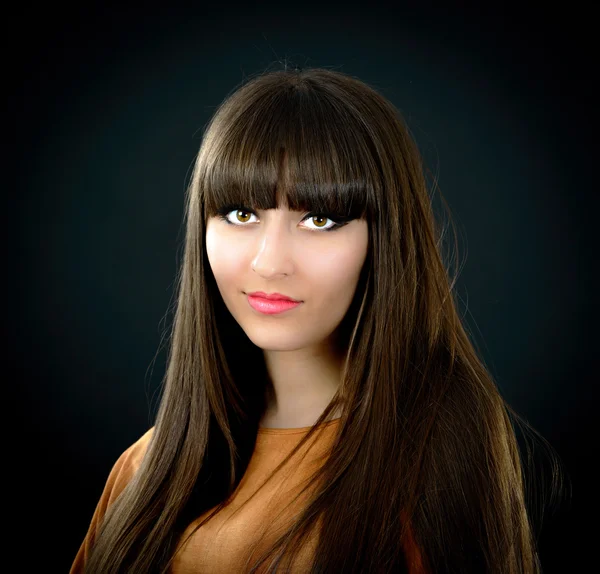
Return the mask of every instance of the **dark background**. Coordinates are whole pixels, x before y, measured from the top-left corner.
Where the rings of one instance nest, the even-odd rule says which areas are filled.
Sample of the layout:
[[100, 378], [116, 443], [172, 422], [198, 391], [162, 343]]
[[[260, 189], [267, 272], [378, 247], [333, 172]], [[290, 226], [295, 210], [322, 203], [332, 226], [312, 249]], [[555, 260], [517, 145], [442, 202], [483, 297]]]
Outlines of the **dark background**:
[[574, 510], [588, 479], [592, 384], [598, 380], [591, 353], [592, 325], [598, 309], [591, 284], [597, 261], [593, 247], [597, 117], [592, 94], [592, 12], [585, 7], [520, 4], [485, 8], [463, 4], [459, 10], [419, 2], [419, 7], [331, 3], [286, 5], [266, 2], [257, 7], [220, 3], [177, 10], [170, 4], [155, 8], [110, 8], [86, 4], [70, 8], [24, 7], [5, 23], [5, 75], [8, 79], [5, 154], [8, 262], [14, 265], [7, 300], [7, 390], [25, 400], [23, 411], [4, 409], [11, 429], [6, 435], [16, 487], [25, 488], [14, 524], [17, 538], [25, 544], [24, 571], [69, 571], [113, 462], [151, 425], [165, 364], [165, 350], [159, 346], [170, 322], [175, 272], [182, 251], [184, 192], [205, 125], [217, 105], [245, 76], [284, 61], [301, 66], [327, 66], [355, 75], [381, 91], [403, 112], [459, 227], [462, 265], [458, 283], [465, 319], [504, 396], [556, 449], [572, 484], [574, 497], [546, 516], [539, 541], [545, 572], [575, 572], [588, 553], [591, 527]]

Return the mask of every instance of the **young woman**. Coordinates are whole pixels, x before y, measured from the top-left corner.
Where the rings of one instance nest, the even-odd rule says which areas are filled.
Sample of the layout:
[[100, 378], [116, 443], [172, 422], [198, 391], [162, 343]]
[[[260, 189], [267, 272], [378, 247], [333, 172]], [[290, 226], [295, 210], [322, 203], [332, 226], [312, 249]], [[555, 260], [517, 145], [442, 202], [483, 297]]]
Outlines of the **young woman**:
[[526, 426], [504, 401], [463, 327], [440, 248], [441, 230], [434, 218], [421, 157], [398, 110], [382, 95], [355, 77], [328, 69], [287, 69], [256, 74], [228, 95], [207, 126], [187, 194], [186, 237], [164, 389], [155, 425], [121, 455], [113, 468], [70, 573], [161, 573], [316, 572], [323, 573], [446, 572], [535, 573], [540, 568], [526, 502], [525, 481], [513, 423]]

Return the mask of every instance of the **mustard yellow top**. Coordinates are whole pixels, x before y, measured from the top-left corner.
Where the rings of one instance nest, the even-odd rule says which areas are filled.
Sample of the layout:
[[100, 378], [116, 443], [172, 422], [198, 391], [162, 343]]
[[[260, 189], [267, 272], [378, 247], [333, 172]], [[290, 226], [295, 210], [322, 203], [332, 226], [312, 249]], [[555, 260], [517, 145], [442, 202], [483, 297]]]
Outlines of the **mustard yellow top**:
[[[292, 450], [311, 427], [285, 429], [275, 428], [259, 428], [255, 448], [246, 471], [228, 505], [202, 526], [186, 541], [189, 534], [210, 511], [203, 514], [191, 523], [181, 536], [170, 572], [174, 574], [218, 574], [241, 573], [248, 569], [260, 552], [268, 547], [290, 522], [310, 495], [310, 491], [306, 492], [290, 507], [283, 509], [322, 462], [329, 452], [340, 418], [321, 424], [318, 431], [262, 489], [258, 490], [261, 484]], [[121, 454], [112, 469], [94, 513], [87, 533], [71, 567], [70, 574], [82, 573], [98, 528], [108, 508], [115, 500], [139, 467], [153, 432], [153, 426], [137, 441]], [[309, 572], [317, 541], [314, 535], [299, 554], [294, 564], [293, 572], [304, 573]], [[412, 574], [421, 574], [422, 570], [418, 551], [411, 538], [405, 546]], [[258, 489], [252, 500], [237, 512], [241, 505]], [[267, 562], [262, 569], [266, 570]]]

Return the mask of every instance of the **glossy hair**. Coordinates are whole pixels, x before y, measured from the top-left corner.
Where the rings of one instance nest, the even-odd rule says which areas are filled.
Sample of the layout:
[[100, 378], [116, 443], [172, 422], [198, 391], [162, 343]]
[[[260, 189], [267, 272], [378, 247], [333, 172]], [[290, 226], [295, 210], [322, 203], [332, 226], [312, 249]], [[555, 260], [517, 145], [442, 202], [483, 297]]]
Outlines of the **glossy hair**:
[[[527, 501], [528, 481], [515, 430], [525, 429], [550, 451], [552, 447], [506, 404], [460, 320], [454, 286], [442, 254], [443, 230], [434, 217], [421, 155], [399, 111], [377, 90], [351, 75], [325, 68], [263, 71], [245, 80], [228, 95], [207, 124], [186, 195], [186, 245], [178, 278], [176, 307], [162, 396], [148, 450], [137, 473], [107, 513], [87, 563], [86, 573], [167, 572], [179, 539], [190, 521], [214, 507], [217, 513], [239, 484], [252, 454], [268, 388], [268, 377], [262, 351], [251, 342], [225, 307], [208, 262], [205, 246], [206, 220], [225, 204], [264, 210], [286, 205], [295, 210], [348, 215], [368, 221], [369, 248], [353, 301], [338, 330], [338, 343], [345, 357], [339, 390], [298, 449], [340, 405], [342, 414], [329, 458], [312, 479], [309, 502], [261, 560], [249, 565], [248, 571], [284, 571], [317, 524], [321, 528], [312, 573], [406, 572], [403, 543], [410, 528], [428, 572], [534, 573], [541, 571]], [[561, 476], [554, 461], [552, 481]]]

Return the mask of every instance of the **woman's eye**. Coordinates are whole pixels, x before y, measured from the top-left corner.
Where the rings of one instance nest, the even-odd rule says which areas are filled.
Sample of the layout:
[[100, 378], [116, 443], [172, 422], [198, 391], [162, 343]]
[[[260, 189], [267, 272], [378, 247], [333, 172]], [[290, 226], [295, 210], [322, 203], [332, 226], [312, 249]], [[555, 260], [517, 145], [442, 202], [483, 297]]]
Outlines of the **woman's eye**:
[[[318, 229], [329, 230], [334, 228], [338, 226], [338, 224], [330, 218], [323, 214], [308, 214], [303, 221], [307, 221], [315, 225], [315, 227], [309, 227], [309, 229]], [[326, 226], [327, 221], [330, 221], [332, 225]]]
[[[329, 231], [341, 226], [341, 225], [325, 214], [320, 214], [310, 213], [304, 217], [303, 222], [309, 222], [308, 229], [317, 230]], [[221, 219], [232, 225], [243, 226], [248, 223], [249, 223], [252, 216], [256, 216], [254, 212], [248, 209], [239, 208], [218, 214]], [[326, 225], [328, 220], [331, 225]]]
[[[243, 209], [236, 209], [220, 215], [220, 218], [233, 225], [238, 225], [248, 223], [248, 217], [255, 214], [249, 210]], [[230, 220], [228, 216], [232, 213], [234, 213], [235, 222]], [[237, 217], [241, 214], [241, 218]]]

